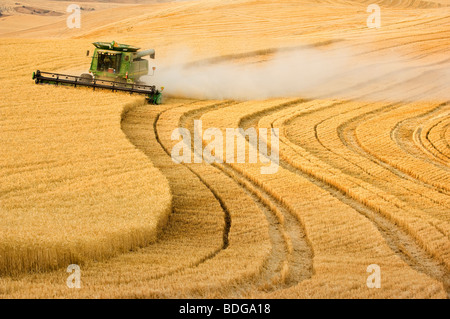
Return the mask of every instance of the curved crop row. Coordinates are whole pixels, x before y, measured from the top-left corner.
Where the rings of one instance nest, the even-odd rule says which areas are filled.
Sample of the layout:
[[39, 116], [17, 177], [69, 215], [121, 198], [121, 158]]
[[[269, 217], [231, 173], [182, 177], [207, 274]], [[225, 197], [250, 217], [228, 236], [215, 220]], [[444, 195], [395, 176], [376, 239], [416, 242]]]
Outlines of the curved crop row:
[[[396, 276], [412, 270], [392, 253], [389, 248], [372, 224], [359, 215], [353, 208], [344, 204], [336, 197], [330, 195], [326, 185], [314, 179], [308, 174], [286, 168], [282, 165], [277, 173], [272, 175], [261, 175], [258, 170], [262, 164], [232, 164], [235, 168], [240, 169], [243, 174], [263, 188], [273, 196], [280, 199], [301, 220], [314, 252], [314, 268], [315, 272], [311, 280], [305, 281], [294, 287], [276, 292], [273, 296], [282, 296], [289, 292], [301, 296], [315, 289], [314, 296], [323, 296], [325, 292], [318, 288], [325, 281], [329, 283], [337, 283], [333, 292], [328, 291], [328, 295], [339, 296], [351, 296], [355, 293], [363, 293], [357, 283], [353, 290], [348, 287], [355, 284], [360, 273], [350, 265], [358, 259], [362, 260], [384, 258], [379, 256], [375, 251], [383, 251], [390, 259], [389, 264], [396, 260], [399, 264], [389, 266], [389, 271], [397, 272]], [[203, 123], [208, 122], [213, 127], [220, 125], [248, 127], [245, 123], [251, 123], [253, 114], [263, 114], [265, 109], [278, 109], [299, 103], [295, 100], [285, 100], [285, 103], [269, 102], [254, 102], [208, 113], [202, 116]], [[404, 289], [400, 287], [396, 277], [396, 284], [388, 284], [389, 290], [384, 292], [391, 296], [398, 294]], [[353, 226], [346, 228], [342, 228], [343, 234], [339, 233], [341, 228], [337, 224], [351, 222]], [[331, 260], [338, 261], [331, 256], [338, 256], [342, 269], [334, 263], [330, 264]], [[301, 188], [300, 196], [296, 196], [292, 193]], [[325, 227], [331, 231], [325, 232], [317, 228]], [[425, 285], [429, 277], [422, 276]], [[369, 239], [369, 246], [365, 246], [364, 241]], [[320, 195], [321, 201], [314, 197]], [[364, 239], [358, 236], [364, 233]], [[355, 272], [347, 271], [352, 268]], [[284, 148], [280, 144], [280, 151]], [[346, 269], [345, 273], [339, 271]], [[333, 240], [340, 238], [337, 242]], [[312, 165], [320, 164], [317, 162]]]
[[418, 147], [421, 147], [424, 153], [429, 154], [434, 160], [438, 161], [445, 166], [450, 161], [450, 147], [445, 135], [449, 125], [448, 121], [449, 115], [448, 110], [442, 109], [440, 108], [450, 105], [447, 103], [442, 105], [433, 111], [439, 111], [438, 114], [432, 114], [430, 118], [420, 121], [423, 123], [416, 127], [414, 134], [414, 141]]
[[[446, 250], [448, 246], [445, 232], [448, 233], [446, 224], [445, 213], [446, 207], [435, 204], [435, 208], [428, 203], [432, 207], [424, 206], [430, 215], [440, 218], [436, 220], [432, 217], [427, 217], [411, 204], [412, 200], [407, 192], [402, 197], [389, 195], [402, 187], [417, 189], [413, 183], [398, 179], [393, 174], [389, 177], [389, 170], [383, 173], [384, 169], [367, 160], [363, 156], [346, 151], [347, 144], [339, 140], [338, 134], [341, 121], [333, 120], [334, 124], [328, 123], [326, 131], [329, 135], [318, 134], [313, 128], [308, 126], [306, 116], [315, 112], [309, 112], [307, 107], [296, 112], [286, 110], [284, 118], [280, 111], [271, 117], [260, 120], [267, 125], [282, 126], [280, 139], [290, 143], [286, 136], [292, 138], [292, 132], [289, 136], [289, 131], [293, 131], [304, 138], [295, 137], [296, 145], [292, 145], [294, 150], [300, 151], [299, 144], [304, 149], [334, 166], [336, 168], [321, 176], [342, 192], [362, 203], [376, 212], [380, 212], [390, 220], [394, 219], [395, 223], [405, 228], [426, 250], [434, 246], [434, 255], [441, 263], [447, 261]], [[445, 204], [446, 197], [436, 192], [432, 189], [423, 188], [424, 195], [437, 198], [441, 197]], [[316, 162], [312, 161], [317, 167], [309, 172], [313, 175], [319, 177], [320, 171], [319, 167], [320, 161]], [[316, 142], [317, 146], [313, 148], [311, 142], [319, 138], [324, 143], [329, 145], [328, 149]], [[409, 218], [414, 211], [416, 216], [415, 223], [403, 221], [398, 218]], [[437, 271], [437, 277], [445, 282], [446, 269]], [[360, 185], [356, 190], [349, 186], [349, 178]], [[352, 172], [353, 168], [347, 164], [351, 163], [360, 167], [361, 171]], [[345, 105], [339, 105], [339, 114], [344, 114]], [[291, 149], [286, 153], [288, 161], [293, 158]], [[293, 165], [300, 168], [305, 167], [304, 163], [298, 162]], [[392, 211], [403, 211], [403, 214], [390, 215]], [[387, 177], [397, 181], [393, 182], [383, 181]], [[320, 114], [316, 114], [318, 122], [322, 123]], [[376, 197], [384, 198], [383, 202], [375, 201]], [[432, 269], [427, 273], [433, 274], [436, 270]], [[337, 144], [328, 144], [335, 139]], [[291, 118], [300, 119], [294, 122]], [[440, 266], [436, 265], [435, 269], [440, 269]], [[286, 128], [283, 123], [289, 123]], [[400, 229], [395, 233], [402, 233]], [[334, 180], [329, 178], [335, 175]], [[416, 227], [412, 231], [410, 227]], [[326, 116], [331, 115], [328, 111]], [[420, 270], [422, 266], [416, 268]], [[298, 123], [302, 123], [301, 127]], [[435, 236], [431, 236], [434, 232]]]

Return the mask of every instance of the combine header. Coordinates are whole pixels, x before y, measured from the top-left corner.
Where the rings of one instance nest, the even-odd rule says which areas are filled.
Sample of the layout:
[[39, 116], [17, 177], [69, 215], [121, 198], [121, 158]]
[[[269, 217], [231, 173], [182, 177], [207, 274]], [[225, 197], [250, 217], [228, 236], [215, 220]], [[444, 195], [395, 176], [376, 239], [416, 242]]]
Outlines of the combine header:
[[[119, 91], [146, 95], [147, 101], [152, 104], [161, 104], [162, 88], [159, 90], [154, 86], [145, 84], [139, 81], [140, 77], [148, 74], [148, 61], [142, 58], [149, 55], [153, 60], [156, 52], [152, 49], [138, 52], [139, 48], [128, 45], [119, 44], [114, 41], [110, 43], [104, 42], [97, 42], [93, 43], [96, 48], [93, 54], [89, 73], [81, 74], [81, 76], [66, 75], [39, 71], [33, 72], [33, 78], [36, 84], [40, 83], [78, 87], [89, 87], [114, 91]], [[89, 56], [89, 50], [86, 55]]]

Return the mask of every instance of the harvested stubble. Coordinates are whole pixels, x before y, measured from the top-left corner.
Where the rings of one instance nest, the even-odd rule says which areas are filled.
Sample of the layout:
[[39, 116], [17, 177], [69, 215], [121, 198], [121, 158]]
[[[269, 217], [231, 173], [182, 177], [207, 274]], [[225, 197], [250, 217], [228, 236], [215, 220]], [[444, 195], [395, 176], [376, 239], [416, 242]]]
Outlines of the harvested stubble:
[[[239, 286], [242, 294], [248, 293], [246, 286], [258, 285], [258, 282], [252, 284], [263, 270], [271, 250], [266, 221], [260, 210], [232, 179], [222, 174], [217, 174], [215, 169], [205, 164], [198, 166], [187, 166], [175, 164], [164, 150], [170, 148], [175, 142], [170, 139], [171, 133], [178, 125], [179, 119], [183, 114], [183, 108], [177, 108], [178, 104], [168, 103], [167, 108], [174, 107], [173, 111], [164, 113], [160, 116], [151, 106], [142, 106], [127, 113], [123, 128], [135, 145], [144, 151], [169, 179], [174, 198], [173, 206], [174, 212], [164, 233], [159, 241], [147, 248], [114, 258], [106, 263], [88, 264], [83, 272], [83, 282], [88, 283], [81, 292], [67, 291], [63, 280], [55, 285], [52, 291], [41, 292], [41, 296], [74, 296], [79, 297], [96, 295], [102, 297], [158, 297], [217, 296], [228, 293], [231, 288]], [[4, 290], [15, 291], [16, 295], [31, 296], [46, 282], [55, 278], [61, 278], [65, 275], [61, 272], [39, 276], [30, 282], [14, 281], [4, 285]], [[213, 195], [211, 188], [226, 203], [233, 225], [228, 234], [228, 248], [223, 250], [223, 237], [225, 213], [219, 202]], [[158, 120], [154, 131], [152, 122]], [[200, 103], [189, 108], [202, 107]], [[201, 173], [202, 182], [196, 175]], [[203, 105], [212, 103], [203, 101]], [[179, 182], [180, 176], [184, 182]]]
[[[287, 122], [289, 124], [283, 132], [287, 140], [292, 141], [296, 144], [292, 147], [299, 150], [298, 143], [305, 150], [313, 154], [339, 171], [335, 172], [340, 174], [335, 185], [341, 184], [342, 191], [354, 194], [355, 198], [365, 203], [364, 199], [358, 193], [357, 189], [344, 183], [346, 176], [353, 178], [358, 177], [364, 184], [370, 183], [373, 194], [367, 193], [367, 198], [378, 196], [385, 199], [384, 205], [380, 203], [372, 207], [385, 212], [386, 216], [397, 210], [402, 210], [405, 217], [415, 212], [416, 216], [430, 216], [415, 231], [421, 231], [424, 227], [430, 231], [430, 236], [433, 240], [442, 239], [435, 246], [434, 254], [441, 255], [441, 262], [447, 260], [448, 256], [445, 233], [448, 233], [447, 214], [449, 207], [448, 197], [436, 190], [410, 180], [396, 174], [388, 167], [383, 167], [364, 155], [351, 151], [346, 140], [341, 140], [339, 132], [348, 119], [351, 119], [359, 113], [369, 112], [373, 109], [382, 108], [383, 104], [366, 107], [362, 103], [339, 103], [339, 110], [327, 109], [320, 112], [308, 113], [302, 110], [293, 115], [289, 115], [285, 119], [279, 113], [272, 116], [277, 118], [273, 125], [277, 126]], [[429, 223], [437, 228], [434, 232], [444, 231], [444, 235], [433, 236], [433, 230], [428, 228]], [[370, 140], [376, 140], [379, 145], [385, 144], [381, 138], [382, 134], [377, 134], [378, 138]], [[404, 225], [408, 224], [398, 220], [402, 215], [396, 214], [391, 217]], [[369, 130], [373, 132], [377, 128], [373, 127]], [[356, 114], [352, 113], [354, 109], [358, 110]], [[429, 244], [423, 243], [425, 248]], [[351, 112], [346, 112], [347, 107]]]
[[437, 160], [444, 164], [448, 163], [450, 159], [450, 149], [449, 142], [446, 138], [445, 134], [449, 132], [448, 128], [450, 127], [448, 109], [447, 112], [443, 112], [430, 118], [427, 118], [425, 123], [418, 126], [414, 131], [414, 142], [418, 147], [423, 149], [425, 153], [432, 157], [432, 159]]
[[[410, 60], [417, 68], [413, 76], [426, 76], [420, 69], [430, 64], [448, 65], [448, 9], [443, 1], [381, 1], [383, 28], [375, 31], [365, 27], [367, 1], [341, 1], [337, 4], [310, 0], [256, 1], [238, 0], [229, 5], [220, 0], [168, 3], [88, 14], [81, 30], [64, 30], [66, 21], [47, 27], [36, 28], [15, 36], [75, 37], [79, 40], [2, 40], [8, 62], [16, 55], [26, 59], [7, 64], [17, 77], [2, 75], [1, 134], [5, 152], [1, 160], [1, 202], [4, 233], [11, 230], [9, 251], [16, 251], [23, 243], [38, 242], [56, 248], [36, 257], [42, 270], [55, 266], [47, 262], [56, 256], [65, 267], [68, 261], [83, 261], [81, 290], [67, 289], [65, 268], [43, 274], [24, 274], [17, 278], [0, 278], [1, 297], [256, 297], [445, 298], [449, 272], [447, 163], [442, 154], [449, 154], [450, 131], [447, 120], [434, 125], [445, 108], [429, 117], [422, 113], [436, 108], [436, 102], [410, 103], [390, 107], [390, 100], [373, 103], [369, 97], [391, 96], [395, 99], [401, 77], [371, 84], [365, 82], [348, 88], [343, 76], [338, 98], [307, 101], [298, 98], [234, 104], [208, 108], [213, 101], [169, 100], [159, 108], [134, 104], [125, 95], [80, 91], [34, 86], [29, 76], [32, 69], [60, 70], [87, 65], [82, 50], [100, 37], [157, 49], [159, 56], [168, 56], [179, 49], [173, 43], [191, 43], [195, 58], [214, 63], [235, 60], [245, 63], [268, 61], [277, 49], [301, 45], [338, 42], [363, 57], [392, 52]], [[280, 127], [281, 166], [276, 175], [260, 175], [262, 164], [200, 165], [175, 165], [165, 151], [174, 146], [169, 135], [178, 124], [189, 128], [198, 115], [204, 122], [204, 127]], [[166, 176], [173, 194], [173, 213], [159, 241], [145, 248], [98, 262], [126, 250], [151, 241], [158, 221], [164, 221], [170, 200], [168, 184], [151, 162]], [[382, 266], [382, 289], [368, 289], [366, 267], [374, 262]], [[406, 85], [413, 97], [433, 90], [434, 83], [428, 75], [423, 86]], [[82, 235], [91, 245], [58, 238], [62, 226], [73, 225], [64, 236]], [[145, 153], [146, 157], [130, 145], [118, 129], [124, 105], [122, 128], [131, 142]], [[227, 211], [231, 220], [227, 248], [223, 250]], [[98, 237], [116, 229], [114, 240], [102, 242]], [[143, 240], [135, 235], [147, 225], [153, 225]], [[78, 256], [66, 247], [79, 245], [86, 255]], [[399, 123], [396, 137], [391, 141], [389, 132]], [[31, 94], [19, 97], [18, 86]], [[3, 264], [17, 263], [17, 257]], [[65, 52], [64, 59], [57, 52]]]
[[[341, 283], [332, 289], [334, 294], [344, 297], [363, 293], [363, 285], [356, 285], [358, 274], [344, 271], [360, 264], [357, 260], [361, 259], [361, 264], [372, 257], [385, 265], [386, 270], [395, 274], [396, 279], [386, 284], [384, 293], [378, 292], [374, 295], [388, 297], [401, 296], [406, 297], [408, 288], [406, 282], [400, 284], [400, 276], [412, 272], [402, 279], [406, 279], [414, 273], [389, 247], [371, 220], [360, 214], [351, 207], [345, 205], [329, 194], [325, 188], [320, 188], [302, 175], [281, 167], [276, 175], [259, 175], [259, 165], [239, 164], [232, 164], [244, 174], [253, 179], [273, 195], [281, 200], [295, 212], [305, 225], [306, 232], [314, 250], [314, 264], [315, 274], [312, 278], [299, 284], [296, 289], [292, 288], [288, 291], [304, 297], [309, 293], [319, 297], [323, 295], [318, 288], [327, 281], [332, 286], [333, 277]], [[262, 112], [274, 103], [255, 102], [253, 109], [248, 105], [225, 110], [221, 114], [219, 110], [202, 116], [203, 124], [207, 123], [211, 126], [222, 124], [224, 126], [236, 127], [237, 113], [241, 112], [241, 118], [255, 113]], [[421, 278], [420, 282], [425, 287], [430, 284], [434, 287], [432, 295], [439, 296], [445, 295], [437, 283], [432, 284], [426, 275], [422, 274], [414, 278]], [[352, 226], [347, 228], [341, 226], [351, 221]], [[275, 296], [288, 296], [281, 291]], [[301, 196], [293, 195], [301, 188]], [[283, 147], [281, 146], [281, 155], [284, 159]], [[334, 245], [332, 238], [339, 239]], [[424, 296], [430, 297], [428, 290]], [[315, 227], [326, 227], [320, 230]], [[346, 280], [341, 282], [346, 275]], [[226, 114], [232, 114], [229, 118]]]

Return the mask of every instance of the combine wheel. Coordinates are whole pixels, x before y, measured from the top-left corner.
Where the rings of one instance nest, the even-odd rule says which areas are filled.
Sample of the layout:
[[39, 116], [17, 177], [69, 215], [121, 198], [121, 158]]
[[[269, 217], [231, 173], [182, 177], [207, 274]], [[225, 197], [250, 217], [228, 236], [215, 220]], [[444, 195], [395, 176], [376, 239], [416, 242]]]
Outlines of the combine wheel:
[[157, 93], [154, 99], [154, 104], [156, 105], [160, 105], [162, 101], [162, 95], [161, 93]]
[[149, 95], [146, 99], [148, 103], [148, 104], [159, 105], [161, 104], [162, 100], [162, 94], [163, 93], [159, 92], [152, 95]]
[[81, 74], [81, 81], [86, 82], [92, 82], [93, 80], [93, 76], [91, 74], [85, 73], [83, 74]]
[[40, 83], [39, 79], [40, 75], [41, 74], [39, 70], [35, 71], [37, 72], [33, 72], [32, 77], [33, 80], [35, 80], [35, 83], [38, 84]]

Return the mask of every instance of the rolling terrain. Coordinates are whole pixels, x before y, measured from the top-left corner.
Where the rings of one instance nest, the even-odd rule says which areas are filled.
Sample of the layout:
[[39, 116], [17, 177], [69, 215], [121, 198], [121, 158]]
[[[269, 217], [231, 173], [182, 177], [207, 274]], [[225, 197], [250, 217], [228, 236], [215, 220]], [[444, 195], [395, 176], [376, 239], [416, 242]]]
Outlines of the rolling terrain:
[[[28, 16], [23, 12], [0, 19], [1, 49], [7, 72], [1, 73], [0, 134], [2, 141], [0, 203], [0, 298], [438, 298], [448, 298], [450, 291], [450, 62], [448, 54], [450, 33], [450, 1], [380, 0], [382, 27], [370, 30], [366, 25], [368, 1], [292, 1], [206, 0], [155, 3], [86, 3], [96, 9], [83, 12], [81, 29], [67, 29], [64, 14], [22, 29], [7, 28], [6, 18], [18, 24]], [[164, 104], [156, 106], [146, 104], [144, 98], [125, 94], [36, 85], [30, 80], [33, 70], [78, 74], [86, 71], [89, 61], [84, 55], [94, 41], [114, 41], [156, 49], [156, 75], [145, 80], [165, 86]], [[217, 127], [225, 136], [226, 128], [277, 130], [279, 144], [260, 133], [258, 146], [250, 137], [244, 141], [247, 148], [266, 146], [279, 150], [279, 167], [275, 174], [260, 174], [267, 162], [241, 163], [227, 161], [216, 150], [214, 163], [173, 163], [170, 152], [179, 141], [171, 138], [175, 129], [184, 128], [194, 137], [195, 121], [201, 120], [204, 130]], [[67, 289], [67, 265], [75, 263], [82, 267], [81, 289]], [[381, 289], [369, 289], [366, 284], [368, 265], [379, 264], [381, 271]], [[64, 2], [57, 1], [53, 10], [64, 12]], [[41, 8], [48, 8], [54, 2], [42, 2]], [[191, 151], [199, 155], [192, 140]], [[30, 0], [26, 5], [38, 7]]]

